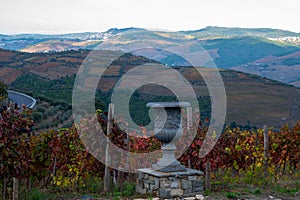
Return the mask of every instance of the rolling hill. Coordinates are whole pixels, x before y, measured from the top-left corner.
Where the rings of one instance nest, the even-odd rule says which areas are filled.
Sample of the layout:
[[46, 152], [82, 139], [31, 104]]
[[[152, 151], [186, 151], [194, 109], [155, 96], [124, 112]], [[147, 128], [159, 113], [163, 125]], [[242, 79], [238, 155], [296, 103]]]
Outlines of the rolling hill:
[[[161, 31], [150, 31], [145, 29], [133, 28], [118, 29], [114, 28], [104, 32], [97, 32], [75, 33], [56, 35], [24, 34], [16, 35], [0, 35], [0, 48], [25, 52], [47, 52], [86, 49], [90, 50], [104, 43], [107, 49], [125, 49], [130, 45], [143, 41], [159, 48], [166, 48], [171, 45], [177, 44], [182, 45], [196, 40], [208, 53], [213, 58], [216, 65], [220, 68], [232, 69], [258, 75], [294, 85], [299, 87], [300, 74], [299, 67], [300, 63], [298, 53], [300, 50], [300, 34], [288, 31], [276, 29], [258, 28], [254, 29], [244, 28], [237, 28], [215, 27], [210, 26], [202, 29], [190, 31], [169, 32]], [[158, 52], [152, 51], [148, 51], [142, 55], [170, 66], [186, 66], [190, 64], [179, 56], [160, 51], [158, 56], [153, 56]], [[18, 72], [9, 70], [13, 77]], [[274, 58], [274, 61], [269, 60]], [[280, 64], [277, 63], [280, 59]]]
[[[75, 77], [80, 65], [89, 52], [88, 50], [70, 51], [47, 53], [28, 53], [4, 50], [0, 50], [0, 81], [4, 81], [8, 85], [10, 89], [27, 93], [37, 99], [38, 103], [37, 112], [35, 115], [41, 125], [42, 129], [70, 125], [71, 121], [71, 108], [72, 90]], [[281, 127], [284, 123], [295, 124], [300, 118], [300, 89], [294, 87], [286, 84], [257, 76], [226, 69], [220, 70], [225, 86], [227, 96], [228, 104], [226, 123], [229, 125], [234, 122], [244, 125], [249, 124], [257, 126], [261, 126], [265, 124], [276, 127]], [[151, 63], [155, 62], [144, 57], [136, 56], [129, 54], [124, 54], [109, 67], [100, 81], [102, 91], [98, 91], [96, 95], [96, 106], [105, 110], [110, 100], [110, 95], [115, 84], [121, 76], [134, 67], [146, 63]], [[209, 117], [210, 113], [210, 97], [205, 83], [200, 75], [196, 72], [194, 68], [177, 66], [175, 69], [188, 79], [192, 85], [198, 96], [202, 117]], [[173, 99], [171, 94], [158, 87], [153, 92], [153, 86], [148, 89], [143, 88], [139, 89], [132, 100], [132, 109], [136, 110], [134, 116], [137, 118], [145, 118], [144, 109], [146, 103], [154, 99]]]
[[239, 66], [233, 67], [231, 69], [261, 76], [271, 78], [271, 79], [291, 84], [297, 87], [300, 87], [300, 51], [298, 51], [293, 53], [282, 56], [267, 56], [251, 62]]

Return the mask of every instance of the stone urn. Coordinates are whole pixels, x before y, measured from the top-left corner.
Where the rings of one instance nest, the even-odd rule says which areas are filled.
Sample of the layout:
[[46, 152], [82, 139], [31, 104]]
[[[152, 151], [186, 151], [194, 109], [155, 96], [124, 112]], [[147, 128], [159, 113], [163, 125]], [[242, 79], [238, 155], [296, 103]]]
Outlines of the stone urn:
[[171, 172], [186, 171], [186, 167], [180, 164], [180, 162], [176, 159], [175, 154], [176, 147], [175, 145], [176, 141], [181, 138], [183, 133], [182, 126], [182, 117], [181, 112], [185, 107], [189, 107], [191, 105], [186, 102], [150, 102], [145, 106], [153, 108], [154, 120], [154, 137], [158, 139], [158, 140], [162, 142], [162, 148], [163, 154], [161, 160], [155, 164], [152, 165], [152, 168], [157, 171], [166, 172]]

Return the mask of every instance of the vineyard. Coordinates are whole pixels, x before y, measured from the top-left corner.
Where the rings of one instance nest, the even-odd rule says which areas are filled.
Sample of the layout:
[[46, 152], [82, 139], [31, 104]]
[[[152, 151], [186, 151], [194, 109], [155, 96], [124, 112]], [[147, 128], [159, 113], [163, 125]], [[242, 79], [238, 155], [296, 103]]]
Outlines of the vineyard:
[[[2, 111], [0, 121], [0, 187], [3, 199], [11, 199], [13, 195], [13, 179], [19, 182], [19, 198], [24, 199], [33, 199], [34, 191], [43, 191], [48, 199], [53, 194], [95, 194], [110, 195], [103, 190], [104, 165], [92, 156], [86, 149], [80, 139], [75, 127], [36, 133], [31, 132], [31, 128], [34, 124], [31, 117], [33, 111], [25, 111], [21, 113], [17, 110]], [[233, 183], [250, 185], [254, 187], [268, 187], [272, 185], [294, 194], [299, 192], [300, 184], [300, 121], [292, 128], [285, 126], [279, 131], [256, 129], [258, 130], [225, 129], [211, 152], [203, 158], [199, 158], [199, 150], [203, 146], [203, 141], [206, 135], [208, 120], [204, 123], [196, 126], [197, 131], [192, 143], [179, 159], [182, 163], [189, 167], [203, 171], [207, 173], [207, 165], [211, 165], [210, 172], [211, 185], [206, 188], [205, 192], [212, 192], [216, 190], [230, 190], [225, 186]], [[141, 126], [142, 136], [136, 137], [132, 134], [127, 134], [118, 128], [118, 123], [113, 122], [110, 139], [113, 143], [128, 151], [137, 153], [148, 152], [160, 149], [161, 145], [154, 137], [146, 137], [146, 130]], [[134, 183], [135, 174], [125, 173], [110, 169], [110, 173], [115, 178], [111, 181], [119, 188], [128, 187], [128, 181]], [[98, 122], [106, 131], [107, 121], [107, 113], [97, 112]], [[266, 131], [269, 138], [267, 157], [264, 146], [264, 135]], [[134, 190], [129, 193], [120, 193], [121, 197], [133, 195]], [[283, 181], [293, 180], [293, 185]], [[46, 196], [42, 197], [35, 199], [42, 199]], [[186, 130], [185, 134], [190, 134]]]

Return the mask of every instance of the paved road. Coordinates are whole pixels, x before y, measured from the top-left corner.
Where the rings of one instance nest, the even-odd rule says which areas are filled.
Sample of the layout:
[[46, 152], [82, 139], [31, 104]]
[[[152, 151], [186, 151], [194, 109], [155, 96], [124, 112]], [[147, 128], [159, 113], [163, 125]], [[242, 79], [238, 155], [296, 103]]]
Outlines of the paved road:
[[36, 104], [36, 100], [33, 98], [25, 94], [10, 90], [6, 91], [8, 92], [8, 98], [15, 103], [17, 103], [20, 108], [24, 103], [26, 105], [26, 109], [27, 108], [33, 109], [34, 108]]

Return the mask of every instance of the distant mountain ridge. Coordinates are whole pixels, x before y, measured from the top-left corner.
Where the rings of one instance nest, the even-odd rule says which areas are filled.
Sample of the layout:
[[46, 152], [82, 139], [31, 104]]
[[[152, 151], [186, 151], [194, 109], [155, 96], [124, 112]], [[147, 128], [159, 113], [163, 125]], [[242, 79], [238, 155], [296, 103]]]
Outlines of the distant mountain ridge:
[[[136, 40], [132, 35], [147, 36], [155, 33], [161, 36], [160, 40], [168, 40], [171, 38], [176, 38], [180, 37], [184, 40], [198, 40], [202, 41], [204, 40], [221, 39], [250, 36], [253, 37], [257, 37], [267, 39], [271, 39], [274, 43], [278, 41], [283, 44], [289, 45], [291, 40], [287, 40], [287, 38], [293, 38], [292, 45], [300, 45], [300, 33], [296, 33], [288, 31], [276, 29], [259, 28], [253, 29], [237, 28], [215, 27], [209, 26], [203, 29], [188, 31], [171, 32], [157, 31], [149, 31], [145, 29], [132, 27], [120, 29], [116, 28], [112, 28], [104, 32], [91, 32], [79, 33], [57, 34], [52, 35], [46, 34], [28, 34], [6, 35], [0, 35], [0, 48], [29, 52], [37, 52], [60, 51], [74, 49], [92, 49], [102, 42], [121, 33], [126, 33], [130, 40]], [[52, 43], [56, 43], [66, 44], [68, 45], [64, 45], [60, 48], [51, 47]], [[35, 49], [35, 46], [39, 46], [40, 47]]]
[[[196, 36], [199, 38], [204, 38], [208, 36], [213, 37], [217, 36], [220, 37], [224, 37], [247, 36], [254, 36], [267, 38], [286, 37], [300, 37], [300, 33], [284, 30], [279, 29], [263, 28], [252, 28], [224, 27], [212, 26], [208, 26], [201, 29], [196, 30], [178, 31], [180, 33], [184, 34], [188, 34]], [[132, 27], [127, 28], [111, 28], [104, 32], [87, 32], [77, 33], [55, 34], [14, 34], [10, 35], [0, 34], [0, 39], [26, 39], [33, 38], [40, 39], [51, 38], [62, 39], [60, 38], [69, 39], [81, 39], [83, 40], [87, 38], [87, 36], [95, 35], [101, 35], [109, 33], [112, 34], [116, 34], [127, 31], [132, 30], [145, 30], [147, 29]], [[102, 39], [100, 36], [98, 39]]]
[[[126, 49], [128, 44], [134, 44], [143, 41], [150, 42], [159, 48], [163, 45], [164, 48], [179, 41], [182, 44], [192, 41], [197, 41], [208, 53], [213, 59], [218, 68], [227, 68], [250, 73], [273, 79], [294, 85], [300, 88], [300, 53], [300, 37], [300, 33], [277, 29], [263, 28], [233, 28], [209, 26], [198, 30], [171, 32], [159, 31], [150, 31], [145, 29], [132, 27], [120, 29], [116, 28], [112, 28], [104, 32], [97, 32], [75, 33], [53, 35], [31, 34], [9, 35], [0, 35], [0, 48], [28, 52], [49, 52], [84, 49], [91, 50], [105, 42], [108, 49]], [[184, 66], [191, 65], [179, 56], [170, 54], [164, 52], [160, 52], [161, 56], [153, 57], [153, 52], [148, 51], [143, 56], [153, 59], [170, 66]], [[113, 39], [121, 35], [120, 40]]]
[[198, 38], [215, 37], [226, 37], [247, 36], [254, 36], [268, 38], [290, 37], [300, 37], [300, 33], [297, 33], [289, 31], [279, 29], [263, 28], [233, 28], [223, 27], [209, 26], [207, 27], [202, 29], [190, 31], [180, 31], [184, 34], [190, 34]]
[[124, 28], [120, 29], [116, 28], [112, 28], [104, 32], [88, 32], [76, 33], [56, 34], [29, 34], [31, 33], [23, 34], [14, 34], [10, 35], [0, 34], [0, 40], [5, 39], [73, 39], [77, 40], [96, 39], [103, 39], [103, 37], [104, 37], [111, 34], [117, 34], [125, 31], [134, 30], [138, 30], [141, 28], [135, 28], [132, 27], [128, 28]]

